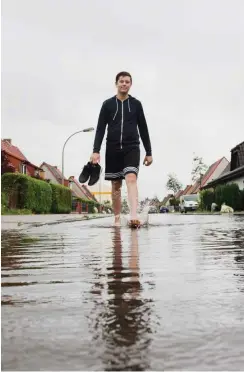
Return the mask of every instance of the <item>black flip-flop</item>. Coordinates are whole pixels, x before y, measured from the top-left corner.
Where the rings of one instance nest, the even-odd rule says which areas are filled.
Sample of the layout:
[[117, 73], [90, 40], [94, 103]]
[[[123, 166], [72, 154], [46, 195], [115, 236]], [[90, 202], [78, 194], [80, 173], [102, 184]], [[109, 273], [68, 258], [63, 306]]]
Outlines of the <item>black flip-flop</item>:
[[88, 184], [90, 186], [91, 186], [95, 185], [98, 181], [100, 177], [101, 173], [102, 170], [100, 165], [98, 163], [96, 164], [91, 164], [91, 173], [90, 178]]
[[92, 166], [91, 162], [88, 162], [83, 168], [83, 169], [79, 177], [79, 182], [82, 183], [86, 183], [90, 176], [91, 176]]

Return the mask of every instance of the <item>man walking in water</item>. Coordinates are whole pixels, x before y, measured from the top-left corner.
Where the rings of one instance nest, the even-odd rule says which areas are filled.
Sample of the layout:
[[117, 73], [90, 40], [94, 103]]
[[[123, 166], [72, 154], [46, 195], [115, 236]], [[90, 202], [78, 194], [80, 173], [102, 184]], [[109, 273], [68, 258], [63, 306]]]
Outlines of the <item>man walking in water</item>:
[[105, 160], [105, 180], [112, 180], [112, 199], [116, 225], [120, 225], [121, 201], [121, 192], [122, 180], [125, 179], [127, 187], [131, 223], [139, 223], [137, 215], [138, 199], [137, 176], [138, 176], [140, 159], [139, 132], [146, 152], [143, 164], [147, 166], [152, 165], [152, 155], [150, 139], [148, 129], [141, 102], [128, 94], [132, 84], [132, 76], [127, 72], [121, 72], [117, 74], [115, 81], [117, 89], [117, 95], [105, 101], [102, 106], [98, 121], [91, 160], [95, 164], [100, 162], [100, 150], [107, 124], [108, 125]]

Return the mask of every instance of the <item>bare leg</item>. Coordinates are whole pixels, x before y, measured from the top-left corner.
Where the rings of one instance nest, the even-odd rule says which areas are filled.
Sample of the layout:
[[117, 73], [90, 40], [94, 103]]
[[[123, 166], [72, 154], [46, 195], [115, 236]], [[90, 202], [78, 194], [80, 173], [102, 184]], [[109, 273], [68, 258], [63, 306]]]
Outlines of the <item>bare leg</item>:
[[137, 178], [136, 174], [130, 173], [125, 176], [125, 178], [127, 186], [128, 195], [128, 199], [130, 211], [130, 216], [131, 220], [136, 220], [137, 218], [138, 197]]
[[115, 218], [115, 224], [120, 224], [121, 203], [121, 192], [122, 180], [114, 180], [116, 181], [112, 181], [112, 199], [113, 207]]

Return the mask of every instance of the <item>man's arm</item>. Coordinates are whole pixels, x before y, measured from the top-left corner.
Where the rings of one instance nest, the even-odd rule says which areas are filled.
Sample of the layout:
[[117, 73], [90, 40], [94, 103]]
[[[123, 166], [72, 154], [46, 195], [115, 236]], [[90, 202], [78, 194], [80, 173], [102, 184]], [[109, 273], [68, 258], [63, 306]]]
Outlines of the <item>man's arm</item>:
[[103, 103], [99, 116], [98, 121], [95, 137], [93, 148], [93, 153], [100, 153], [100, 150], [101, 146], [104, 136], [106, 128], [107, 123], [107, 119], [106, 112], [105, 103]]
[[140, 101], [139, 100], [138, 115], [138, 126], [140, 135], [146, 152], [146, 156], [152, 156], [151, 144], [148, 129], [147, 124], [144, 113], [142, 105]]

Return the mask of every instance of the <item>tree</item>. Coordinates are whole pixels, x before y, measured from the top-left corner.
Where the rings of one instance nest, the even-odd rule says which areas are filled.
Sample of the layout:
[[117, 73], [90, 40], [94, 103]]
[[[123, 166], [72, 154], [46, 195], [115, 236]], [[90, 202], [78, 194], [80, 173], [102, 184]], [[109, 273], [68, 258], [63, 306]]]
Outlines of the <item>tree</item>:
[[175, 198], [174, 196], [170, 198], [169, 201], [170, 206], [179, 206], [180, 202], [180, 200]]
[[179, 181], [177, 177], [174, 173], [170, 173], [169, 175], [168, 173], [168, 180], [166, 184], [166, 186], [167, 190], [175, 192], [174, 193], [174, 194], [178, 192], [182, 187], [182, 185], [180, 181]]
[[201, 179], [202, 175], [204, 175], [206, 172], [208, 168], [208, 167], [204, 162], [202, 157], [194, 156], [193, 161], [193, 168], [191, 173], [192, 177], [192, 181], [195, 182]]

